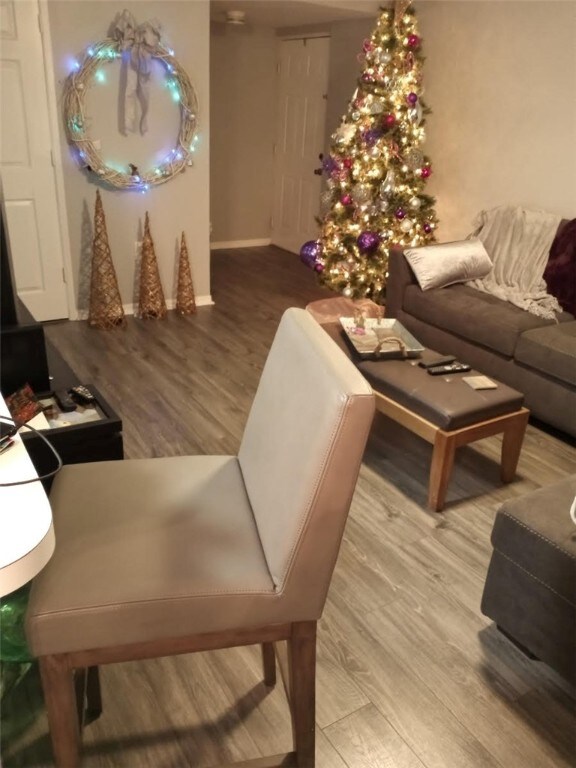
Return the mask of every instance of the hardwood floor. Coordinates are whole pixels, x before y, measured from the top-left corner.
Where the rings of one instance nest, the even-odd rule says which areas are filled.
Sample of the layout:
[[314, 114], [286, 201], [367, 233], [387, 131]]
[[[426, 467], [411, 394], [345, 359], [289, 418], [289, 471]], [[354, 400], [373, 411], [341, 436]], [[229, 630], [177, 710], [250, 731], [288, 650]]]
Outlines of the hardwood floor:
[[[317, 767], [322, 768], [565, 768], [575, 765], [574, 691], [545, 665], [530, 661], [497, 632], [478, 607], [491, 551], [490, 532], [499, 503], [576, 472], [576, 450], [566, 442], [529, 424], [515, 482], [504, 487], [499, 480], [500, 435], [459, 450], [443, 513], [433, 514], [426, 507], [431, 446], [379, 415], [375, 420], [323, 618], [319, 625], [317, 701]], [[200, 308], [195, 316], [183, 319], [171, 312], [165, 321], [129, 321], [126, 329], [105, 332], [89, 329], [83, 321], [47, 325], [47, 335], [84, 382], [94, 384], [123, 418], [126, 458], [194, 453], [236, 453], [264, 360], [283, 310], [328, 295], [294, 256], [273, 247], [218, 252], [213, 255], [213, 307]], [[269, 694], [261, 682], [260, 651], [252, 647], [148, 662], [107, 666], [102, 671], [104, 714], [84, 730], [84, 765], [88, 768], [202, 768], [290, 749], [289, 715], [281, 684]], [[3, 767], [11, 768], [52, 765], [36, 673], [32, 672], [3, 705]]]

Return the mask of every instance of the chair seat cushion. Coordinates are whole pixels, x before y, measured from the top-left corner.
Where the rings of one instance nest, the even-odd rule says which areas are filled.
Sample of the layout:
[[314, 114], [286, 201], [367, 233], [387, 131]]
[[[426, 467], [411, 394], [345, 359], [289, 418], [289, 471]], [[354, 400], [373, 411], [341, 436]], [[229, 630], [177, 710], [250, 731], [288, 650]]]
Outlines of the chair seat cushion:
[[266, 623], [266, 603], [276, 598], [237, 459], [229, 456], [191, 456], [66, 465], [55, 479], [51, 495], [57, 549], [49, 563], [33, 582], [26, 621], [28, 642], [33, 653], [38, 655], [109, 646]]

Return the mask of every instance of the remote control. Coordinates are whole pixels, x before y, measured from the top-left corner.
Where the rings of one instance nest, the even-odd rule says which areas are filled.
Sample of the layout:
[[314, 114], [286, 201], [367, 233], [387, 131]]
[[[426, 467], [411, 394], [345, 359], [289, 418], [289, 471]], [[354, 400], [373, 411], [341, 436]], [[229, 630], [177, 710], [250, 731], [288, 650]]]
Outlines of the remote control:
[[427, 369], [427, 373], [434, 376], [437, 375], [441, 375], [466, 372], [471, 370], [471, 365], [456, 362], [446, 365], [438, 366]]
[[74, 400], [66, 390], [61, 389], [54, 392], [54, 397], [58, 405], [63, 412], [68, 412], [76, 410], [77, 404]]
[[86, 386], [82, 385], [78, 385], [73, 387], [68, 390], [71, 397], [79, 403], [83, 405], [90, 404], [95, 402], [95, 397]]
[[439, 356], [431, 362], [425, 362], [424, 360], [420, 360], [418, 364], [421, 368], [428, 369], [446, 365], [454, 362], [457, 359], [453, 356]]

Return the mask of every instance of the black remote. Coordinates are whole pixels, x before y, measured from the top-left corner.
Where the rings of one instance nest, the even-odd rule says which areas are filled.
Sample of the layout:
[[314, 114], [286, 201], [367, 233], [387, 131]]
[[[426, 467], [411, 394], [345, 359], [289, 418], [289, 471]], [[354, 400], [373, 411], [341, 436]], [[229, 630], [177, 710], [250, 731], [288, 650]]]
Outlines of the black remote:
[[434, 376], [439, 375], [443, 375], [457, 373], [461, 373], [466, 372], [471, 370], [471, 366], [469, 365], [457, 362], [446, 365], [438, 366], [427, 369], [427, 373]]
[[448, 356], [439, 356], [435, 359], [429, 362], [422, 360], [421, 359], [418, 363], [419, 366], [425, 369], [435, 368], [439, 366], [443, 366], [454, 362], [457, 359], [453, 356], [446, 355]]
[[85, 405], [95, 402], [95, 397], [86, 386], [82, 385], [78, 385], [73, 387], [68, 390], [71, 397], [78, 403]]
[[54, 397], [58, 405], [63, 412], [70, 412], [76, 410], [77, 404], [74, 400], [70, 395], [67, 390], [62, 389], [54, 391]]

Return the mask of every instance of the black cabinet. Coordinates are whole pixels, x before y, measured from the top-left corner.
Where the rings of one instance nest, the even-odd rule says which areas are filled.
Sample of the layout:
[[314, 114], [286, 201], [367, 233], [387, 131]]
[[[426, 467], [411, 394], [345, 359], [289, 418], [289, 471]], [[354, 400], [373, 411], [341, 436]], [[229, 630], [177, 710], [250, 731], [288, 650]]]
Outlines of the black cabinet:
[[[70, 425], [43, 430], [42, 434], [48, 439], [60, 456], [64, 464], [68, 464], [119, 459], [123, 459], [122, 421], [98, 391], [88, 383], [87, 385], [96, 398], [95, 409], [99, 418], [93, 420], [70, 424]], [[22, 438], [39, 476], [49, 473], [56, 466], [56, 460], [49, 448], [39, 435], [22, 429]], [[50, 393], [37, 396], [42, 400], [50, 398]], [[49, 479], [43, 483], [48, 490], [51, 484]], [[66, 421], [67, 414], [63, 413], [59, 416]]]

